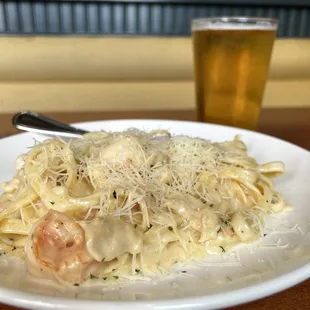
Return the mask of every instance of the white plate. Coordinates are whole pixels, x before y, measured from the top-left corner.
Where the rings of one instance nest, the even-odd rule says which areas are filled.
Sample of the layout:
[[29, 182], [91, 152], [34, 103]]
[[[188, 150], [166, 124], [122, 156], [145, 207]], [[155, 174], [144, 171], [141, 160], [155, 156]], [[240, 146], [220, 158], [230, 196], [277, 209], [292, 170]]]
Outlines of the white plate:
[[[310, 192], [308, 183], [310, 179], [310, 153], [303, 149], [275, 138], [253, 132], [227, 127], [190, 122], [151, 120], [127, 120], [123, 121], [108, 121], [77, 124], [81, 128], [91, 130], [102, 130], [117, 131], [132, 127], [145, 130], [158, 129], [167, 129], [175, 134], [186, 134], [190, 136], [197, 136], [215, 141], [233, 139], [236, 134], [240, 134], [248, 147], [249, 154], [261, 162], [281, 160], [286, 164], [286, 173], [275, 181], [276, 187], [284, 196], [289, 204], [294, 206], [295, 210], [267, 218], [266, 236], [259, 241], [249, 245], [243, 245], [223, 256], [209, 256], [204, 263], [198, 263], [181, 268], [188, 273], [141, 283], [120, 284], [113, 287], [102, 287], [101, 281], [93, 288], [75, 287], [71, 289], [52, 288], [49, 283], [41, 283], [26, 276], [23, 272], [24, 266], [14, 261], [7, 263], [0, 261], [0, 302], [33, 309], [49, 309], [54, 307], [58, 309], [106, 309], [140, 309], [144, 308], [155, 309], [211, 309], [225, 307], [247, 302], [273, 294], [292, 286], [310, 277], [310, 214], [309, 210]], [[34, 143], [34, 137], [38, 140], [43, 140], [43, 136], [35, 136], [31, 134], [21, 134], [0, 140], [1, 157], [0, 166], [0, 181], [9, 180], [14, 174], [14, 163], [16, 157]]]

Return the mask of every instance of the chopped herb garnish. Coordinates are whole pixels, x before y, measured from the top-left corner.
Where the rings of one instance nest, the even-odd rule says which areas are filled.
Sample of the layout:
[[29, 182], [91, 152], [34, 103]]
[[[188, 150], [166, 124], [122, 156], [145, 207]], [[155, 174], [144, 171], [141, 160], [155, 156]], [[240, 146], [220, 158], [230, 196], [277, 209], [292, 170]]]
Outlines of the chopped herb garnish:
[[241, 233], [244, 233], [243, 229], [242, 231], [241, 229]]
[[150, 164], [150, 168], [153, 168], [154, 167], [153, 163], [151, 166]]
[[102, 261], [103, 263], [105, 260], [105, 258], [103, 258]]
[[54, 205], [56, 203], [54, 201], [50, 201], [50, 204]]
[[213, 206], [214, 208], [214, 204], [210, 204], [211, 209]]
[[220, 227], [217, 231], [217, 233], [221, 232], [222, 228]]
[[233, 281], [232, 280], [228, 275], [227, 278], [229, 281]]
[[114, 199], [117, 199], [117, 195], [116, 191], [113, 191], [113, 195]]
[[77, 283], [75, 283], [74, 286], [79, 286], [79, 284]]
[[230, 225], [229, 221], [225, 219], [221, 218], [220, 217], [221, 222], [228, 226], [229, 225]]
[[223, 253], [226, 252], [223, 246], [220, 246], [220, 248], [221, 248]]
[[112, 269], [112, 273], [113, 272], [117, 269]]
[[187, 271], [181, 271], [181, 273], [187, 273]]
[[16, 247], [13, 247], [12, 251], [16, 250]]
[[138, 273], [140, 272], [140, 269], [135, 269], [135, 272]]
[[106, 280], [107, 280], [107, 277], [104, 277], [101, 279]]
[[90, 274], [90, 279], [98, 279], [98, 277], [92, 274]]
[[116, 276], [112, 276], [116, 279], [120, 278], [117, 276]]
[[263, 235], [264, 237], [268, 235], [266, 234]]
[[168, 227], [169, 231], [173, 231], [173, 227], [170, 226]]
[[134, 228], [137, 228], [137, 224], [136, 225], [135, 223]]

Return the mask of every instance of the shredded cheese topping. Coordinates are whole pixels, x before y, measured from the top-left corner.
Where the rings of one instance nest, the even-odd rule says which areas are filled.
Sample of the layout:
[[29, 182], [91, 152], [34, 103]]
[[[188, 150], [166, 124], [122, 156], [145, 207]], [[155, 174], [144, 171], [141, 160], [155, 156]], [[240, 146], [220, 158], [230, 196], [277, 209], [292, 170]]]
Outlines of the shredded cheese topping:
[[174, 264], [202, 258], [208, 254], [222, 254], [239, 242], [251, 242], [262, 236], [265, 214], [280, 212], [288, 208], [281, 195], [274, 190], [271, 178], [284, 173], [284, 165], [280, 162], [259, 164], [247, 154], [246, 146], [239, 138], [221, 143], [213, 143], [203, 139], [184, 136], [172, 136], [166, 131], [145, 132], [132, 129], [124, 132], [98, 132], [87, 134], [83, 138], [65, 142], [58, 139], [50, 139], [36, 145], [27, 153], [17, 159], [17, 174], [10, 182], [3, 184], [4, 193], [0, 198], [0, 252], [13, 254], [26, 260], [30, 273], [36, 276], [54, 279], [63, 283], [79, 284], [90, 278], [114, 279], [168, 272]]

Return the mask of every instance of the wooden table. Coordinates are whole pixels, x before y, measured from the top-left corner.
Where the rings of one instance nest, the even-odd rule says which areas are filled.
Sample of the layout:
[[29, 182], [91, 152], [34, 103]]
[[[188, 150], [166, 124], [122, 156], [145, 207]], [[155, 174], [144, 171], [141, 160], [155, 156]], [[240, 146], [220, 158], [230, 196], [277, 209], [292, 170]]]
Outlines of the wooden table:
[[[259, 131], [268, 134], [284, 139], [310, 150], [310, 108], [302, 108], [300, 109], [267, 109], [263, 110], [260, 121]], [[140, 111], [138, 112], [104, 112], [100, 113], [96, 112], [76, 113], [47, 113], [46, 115], [68, 123], [73, 122], [109, 119], [143, 118], [164, 119], [196, 120], [194, 111]], [[285, 291], [264, 299], [247, 304], [231, 308], [231, 310], [243, 310], [247, 309], [256, 310], [266, 309], [281, 310], [310, 309], [310, 280], [306, 281]], [[0, 137], [7, 136], [17, 132], [11, 125], [11, 119], [12, 115], [6, 114], [0, 116]], [[18, 310], [18, 308], [0, 304], [0, 310]]]

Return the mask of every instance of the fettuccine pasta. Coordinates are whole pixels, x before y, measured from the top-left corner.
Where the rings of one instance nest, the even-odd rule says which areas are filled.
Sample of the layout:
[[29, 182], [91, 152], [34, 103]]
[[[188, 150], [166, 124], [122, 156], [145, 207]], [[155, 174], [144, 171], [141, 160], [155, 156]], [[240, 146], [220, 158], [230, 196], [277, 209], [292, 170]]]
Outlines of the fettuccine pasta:
[[65, 142], [59, 139], [50, 139], [36, 145], [26, 154], [19, 156], [16, 162], [16, 176], [9, 182], [3, 184], [3, 193], [0, 199], [0, 252], [1, 256], [16, 256], [25, 260], [29, 271], [34, 276], [56, 280], [60, 282], [77, 285], [90, 278], [106, 280], [169, 272], [175, 264], [202, 258], [209, 254], [222, 254], [236, 244], [252, 242], [263, 235], [264, 219], [265, 214], [281, 212], [287, 207], [281, 195], [274, 190], [271, 179], [285, 172], [282, 162], [259, 164], [248, 155], [245, 144], [237, 137], [232, 141], [213, 143], [203, 139], [184, 136], [172, 136], [166, 131], [145, 132], [132, 129], [124, 132], [113, 133], [101, 132], [86, 134], [83, 138]]

